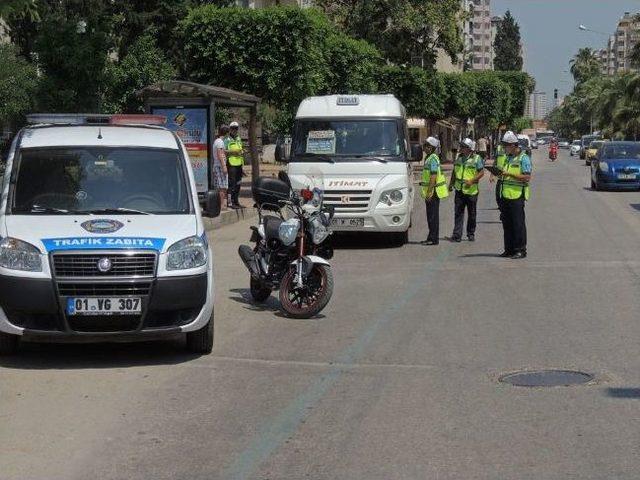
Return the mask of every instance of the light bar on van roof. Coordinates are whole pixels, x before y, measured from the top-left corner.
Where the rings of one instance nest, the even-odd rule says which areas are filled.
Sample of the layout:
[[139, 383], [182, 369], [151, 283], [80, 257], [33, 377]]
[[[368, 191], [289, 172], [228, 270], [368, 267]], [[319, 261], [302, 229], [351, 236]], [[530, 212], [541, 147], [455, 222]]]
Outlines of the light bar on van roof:
[[110, 124], [115, 125], [153, 125], [162, 126], [166, 124], [167, 120], [166, 116], [161, 115], [131, 114], [119, 114], [115, 115], [111, 115]]
[[162, 126], [166, 124], [166, 117], [159, 115], [131, 114], [118, 114], [114, 115], [100, 114], [29, 114], [26, 121], [30, 124], [67, 125], [151, 125]]

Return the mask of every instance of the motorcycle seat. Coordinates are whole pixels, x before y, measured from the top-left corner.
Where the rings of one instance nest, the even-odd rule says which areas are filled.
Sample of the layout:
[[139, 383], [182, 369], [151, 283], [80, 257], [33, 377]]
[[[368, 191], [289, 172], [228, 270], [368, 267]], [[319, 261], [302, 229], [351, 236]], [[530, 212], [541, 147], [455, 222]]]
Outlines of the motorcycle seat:
[[281, 218], [273, 216], [268, 215], [268, 216], [263, 217], [263, 222], [265, 234], [267, 240], [272, 239], [279, 239], [279, 228], [283, 221]]

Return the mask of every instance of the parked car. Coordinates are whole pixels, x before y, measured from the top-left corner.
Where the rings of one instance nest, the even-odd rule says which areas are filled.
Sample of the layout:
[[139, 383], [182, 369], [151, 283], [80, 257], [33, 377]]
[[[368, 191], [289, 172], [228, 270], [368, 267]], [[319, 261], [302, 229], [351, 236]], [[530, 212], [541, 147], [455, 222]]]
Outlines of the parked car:
[[606, 142], [608, 140], [601, 139], [599, 140], [595, 140], [590, 143], [588, 149], [587, 148], [586, 161], [586, 165], [590, 165], [591, 164], [591, 160], [595, 157], [598, 150], [602, 145], [602, 144]]
[[538, 149], [538, 141], [534, 139], [532, 140], [531, 141], [531, 148], [534, 149]]
[[612, 142], [603, 142], [600, 146], [596, 154], [591, 161], [591, 187], [596, 190], [606, 189], [635, 190], [640, 189], [640, 143], [636, 142], [618, 141]]
[[558, 140], [558, 147], [562, 149], [569, 149], [570, 145], [570, 142], [566, 139], [561, 139], [563, 138], [559, 139]]
[[527, 155], [531, 156], [531, 143], [530, 139], [528, 135], [522, 134], [518, 134], [517, 137], [518, 137], [519, 145], [522, 151], [524, 151]]
[[570, 156], [579, 155], [582, 147], [581, 144], [581, 140], [574, 140], [571, 145], [570, 148]]
[[598, 139], [601, 137], [598, 135], [585, 135], [581, 137], [581, 147], [579, 159], [586, 160], [586, 153], [589, 147], [590, 143], [594, 140]]

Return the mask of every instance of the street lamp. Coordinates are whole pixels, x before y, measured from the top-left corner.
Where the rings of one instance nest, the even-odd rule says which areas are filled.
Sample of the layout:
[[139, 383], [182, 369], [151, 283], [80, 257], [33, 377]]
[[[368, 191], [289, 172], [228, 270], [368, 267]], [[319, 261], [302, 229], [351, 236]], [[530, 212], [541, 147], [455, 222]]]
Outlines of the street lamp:
[[607, 33], [591, 29], [582, 24], [580, 24], [578, 28], [580, 29], [578, 30], [590, 32], [602, 35], [609, 37], [610, 35]]

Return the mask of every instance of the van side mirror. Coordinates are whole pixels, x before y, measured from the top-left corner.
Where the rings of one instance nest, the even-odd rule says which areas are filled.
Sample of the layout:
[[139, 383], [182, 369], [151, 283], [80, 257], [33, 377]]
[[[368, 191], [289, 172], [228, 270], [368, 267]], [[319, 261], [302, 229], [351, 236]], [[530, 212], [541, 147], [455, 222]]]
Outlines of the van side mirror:
[[291, 138], [279, 136], [276, 142], [275, 152], [275, 158], [276, 162], [281, 163], [287, 163], [290, 161], [291, 143]]
[[423, 157], [423, 150], [421, 145], [419, 144], [413, 144], [411, 147], [411, 161], [416, 162], [421, 162]]
[[221, 204], [219, 191], [216, 189], [207, 191], [206, 198], [205, 206], [207, 215], [213, 218], [218, 217], [220, 214], [222, 205]]

